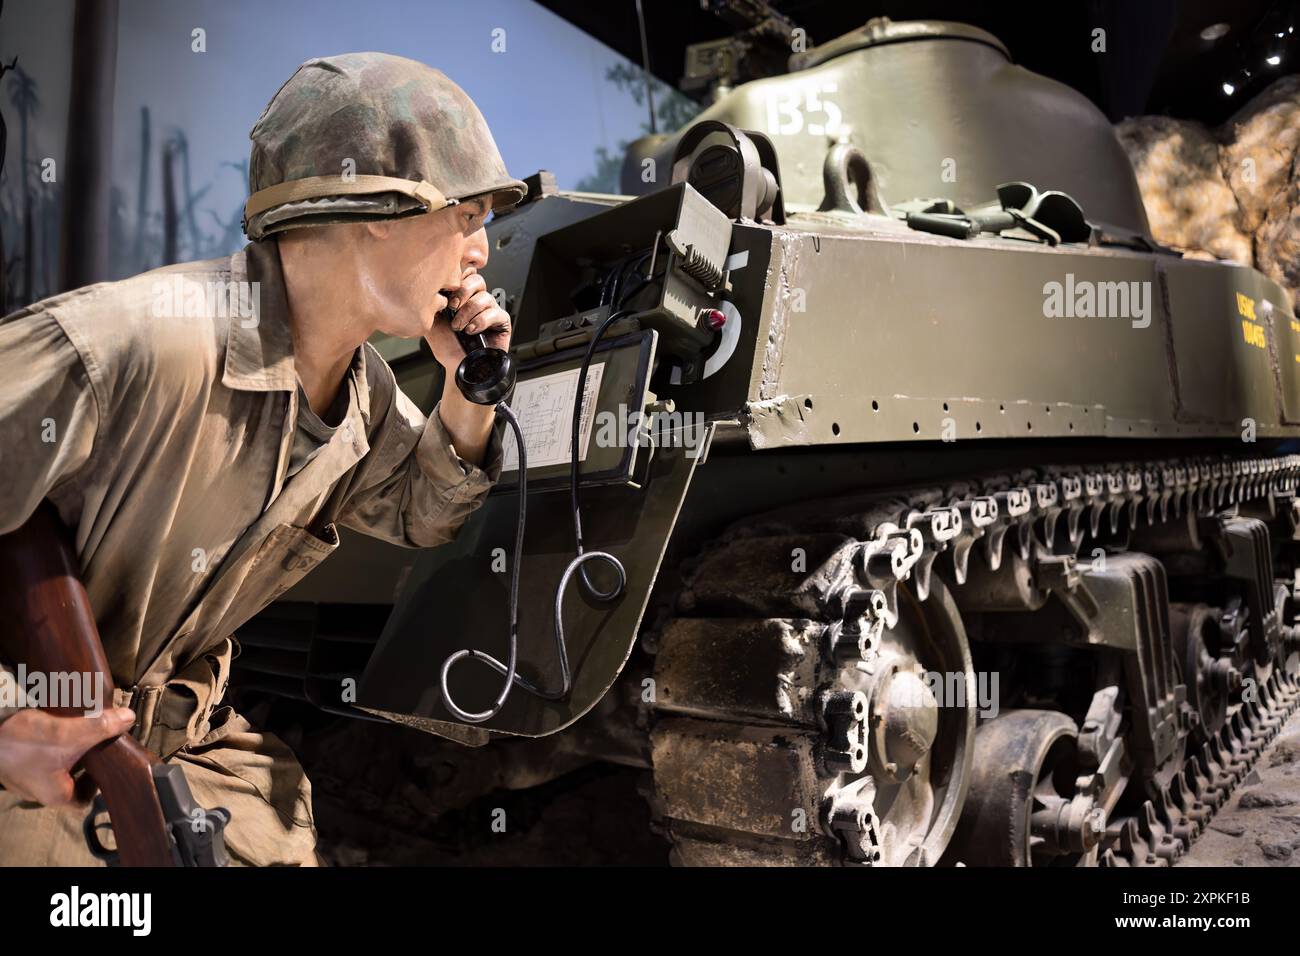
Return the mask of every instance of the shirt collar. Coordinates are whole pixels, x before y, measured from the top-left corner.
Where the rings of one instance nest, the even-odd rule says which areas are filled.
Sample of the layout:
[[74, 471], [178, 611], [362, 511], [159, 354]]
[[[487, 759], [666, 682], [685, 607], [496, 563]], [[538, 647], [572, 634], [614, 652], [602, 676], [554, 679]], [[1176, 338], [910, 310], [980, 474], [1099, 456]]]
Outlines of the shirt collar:
[[351, 365], [351, 381], [355, 391], [357, 407], [364, 421], [368, 424], [370, 419], [369, 391], [367, 373], [367, 344], [363, 343], [357, 350]]
[[[257, 283], [253, 297], [255, 319], [230, 316], [222, 383], [233, 389], [253, 391], [286, 391], [294, 395], [298, 385], [285, 289], [277, 243], [274, 238], [250, 243], [231, 256], [231, 277], [233, 282]], [[367, 375], [367, 346], [363, 344], [354, 356], [350, 368], [350, 379], [355, 391], [357, 407], [366, 424], [370, 419], [369, 391]]]
[[231, 282], [258, 283], [253, 287], [254, 319], [230, 316], [223, 379], [223, 383], [233, 389], [256, 391], [295, 391], [297, 383], [287, 305], [277, 246], [274, 240], [250, 243], [231, 257]]

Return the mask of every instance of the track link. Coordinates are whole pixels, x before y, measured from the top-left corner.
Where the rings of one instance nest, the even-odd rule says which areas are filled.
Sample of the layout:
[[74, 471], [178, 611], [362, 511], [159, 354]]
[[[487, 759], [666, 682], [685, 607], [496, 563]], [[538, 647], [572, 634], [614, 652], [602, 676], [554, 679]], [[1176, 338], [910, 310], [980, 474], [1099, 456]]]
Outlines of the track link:
[[[674, 862], [690, 865], [936, 864], [938, 853], [914, 840], [902, 849], [873, 806], [879, 760], [863, 700], [844, 674], [870, 670], [903, 617], [925, 624], [971, 581], [973, 569], [998, 573], [1014, 587], [1070, 592], [1079, 580], [1081, 549], [1100, 544], [1122, 552], [1129, 533], [1182, 521], [1248, 512], [1286, 525], [1294, 538], [1300, 515], [1296, 495], [1300, 457], [1202, 458], [1088, 466], [1049, 467], [928, 487], [807, 502], [738, 521], [682, 566], [684, 585], [666, 622], [645, 637], [654, 658], [655, 695], [649, 709], [654, 769], [653, 811], [674, 845]], [[1300, 703], [1300, 683], [1276, 667], [1247, 700], [1231, 707], [1225, 726], [1199, 744], [1188, 743], [1182, 768], [1133, 814], [1109, 819], [1088, 861], [1107, 866], [1169, 865], [1188, 849]], [[943, 779], [936, 769], [932, 814], [965, 797], [964, 781]], [[1283, 625], [1288, 647], [1295, 646], [1296, 629]]]

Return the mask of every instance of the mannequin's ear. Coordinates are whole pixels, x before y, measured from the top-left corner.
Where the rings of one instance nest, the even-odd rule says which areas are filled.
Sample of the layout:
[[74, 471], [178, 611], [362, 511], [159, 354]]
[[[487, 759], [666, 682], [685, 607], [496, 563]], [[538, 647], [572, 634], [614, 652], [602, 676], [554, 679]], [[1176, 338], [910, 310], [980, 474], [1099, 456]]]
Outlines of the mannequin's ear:
[[373, 220], [361, 224], [365, 229], [367, 235], [371, 238], [379, 240], [387, 239], [392, 233], [393, 220]]

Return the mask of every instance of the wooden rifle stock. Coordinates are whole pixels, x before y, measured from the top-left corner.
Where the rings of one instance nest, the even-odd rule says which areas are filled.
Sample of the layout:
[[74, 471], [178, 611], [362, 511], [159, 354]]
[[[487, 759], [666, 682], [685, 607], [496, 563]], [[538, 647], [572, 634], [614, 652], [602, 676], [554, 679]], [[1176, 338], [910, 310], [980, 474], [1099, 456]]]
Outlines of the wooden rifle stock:
[[[105, 710], [112, 707], [114, 683], [85, 589], [80, 580], [68, 533], [52, 504], [44, 500], [24, 526], [0, 538], [0, 655], [11, 665], [22, 663], [32, 672], [101, 676]], [[102, 793], [111, 821], [122, 866], [174, 866], [173, 844], [153, 777], [153, 765], [161, 762], [129, 735], [123, 735], [89, 749], [79, 763]], [[81, 716], [84, 709], [49, 707], [49, 712], [62, 716]]]

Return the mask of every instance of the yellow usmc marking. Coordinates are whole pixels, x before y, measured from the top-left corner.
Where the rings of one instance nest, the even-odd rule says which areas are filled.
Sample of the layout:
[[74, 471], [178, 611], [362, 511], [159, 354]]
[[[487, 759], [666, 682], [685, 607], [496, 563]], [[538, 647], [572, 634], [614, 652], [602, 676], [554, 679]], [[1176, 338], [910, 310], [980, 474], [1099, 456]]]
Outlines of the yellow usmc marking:
[[1266, 341], [1263, 326], [1243, 319], [1242, 322], [1242, 328], [1244, 340], [1249, 344], [1261, 349], [1266, 348]]
[[1257, 324], [1255, 309], [1255, 300], [1237, 291], [1236, 296], [1237, 309], [1242, 318], [1241, 322], [1244, 341], [1248, 344], [1263, 349], [1267, 347], [1265, 333], [1262, 325]]
[[1255, 307], [1255, 303], [1253, 299], [1239, 292], [1237, 292], [1236, 297], [1238, 310], [1241, 316], [1252, 321], [1256, 321]]

